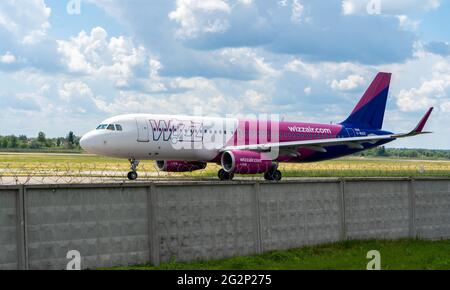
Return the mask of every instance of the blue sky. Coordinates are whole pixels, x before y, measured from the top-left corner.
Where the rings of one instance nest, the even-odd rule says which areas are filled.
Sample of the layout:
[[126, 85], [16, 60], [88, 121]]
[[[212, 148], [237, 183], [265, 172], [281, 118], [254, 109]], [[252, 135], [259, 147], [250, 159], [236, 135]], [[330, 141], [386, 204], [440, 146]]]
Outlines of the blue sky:
[[269, 113], [279, 114], [288, 120], [319, 122], [339, 122], [345, 119], [377, 72], [388, 71], [394, 73], [384, 128], [398, 132], [410, 130], [430, 106], [437, 107], [428, 128], [438, 134], [394, 143], [394, 147], [450, 148], [450, 35], [447, 28], [450, 23], [450, 2], [441, 0], [380, 0], [379, 10], [367, 10], [368, 0], [127, 0], [83, 0], [79, 14], [69, 14], [67, 8], [71, 0], [3, 0], [0, 5], [0, 134], [26, 134], [34, 137], [41, 130], [52, 136], [63, 136], [70, 130], [81, 136], [109, 116], [125, 113], [193, 114], [201, 110], [204, 115], [224, 116], [234, 114], [242, 116]]

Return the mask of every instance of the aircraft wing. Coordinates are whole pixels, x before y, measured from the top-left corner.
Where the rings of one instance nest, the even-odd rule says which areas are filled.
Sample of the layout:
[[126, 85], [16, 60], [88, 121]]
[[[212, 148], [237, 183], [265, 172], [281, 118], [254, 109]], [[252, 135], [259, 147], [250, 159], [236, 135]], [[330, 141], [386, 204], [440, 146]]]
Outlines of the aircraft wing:
[[289, 151], [296, 152], [298, 149], [303, 148], [319, 152], [327, 152], [326, 147], [330, 146], [345, 145], [353, 149], [365, 149], [362, 144], [366, 143], [370, 143], [374, 144], [382, 140], [394, 140], [399, 138], [403, 138], [430, 133], [432, 132], [423, 132], [424, 127], [434, 108], [430, 108], [430, 109], [415, 128], [415, 129], [408, 133], [383, 135], [373, 135], [362, 137], [336, 138], [328, 139], [321, 139], [287, 142], [282, 142], [259, 144], [235, 146], [229, 146], [222, 149], [221, 152], [238, 150], [241, 151], [249, 151], [268, 152], [275, 148], [277, 148], [282, 151]]

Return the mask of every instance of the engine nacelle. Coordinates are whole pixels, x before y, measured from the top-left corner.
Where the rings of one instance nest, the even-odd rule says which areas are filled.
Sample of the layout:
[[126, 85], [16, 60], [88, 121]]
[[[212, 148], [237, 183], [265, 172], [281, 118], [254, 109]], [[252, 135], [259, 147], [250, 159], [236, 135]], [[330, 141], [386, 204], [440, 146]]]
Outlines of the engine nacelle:
[[268, 172], [273, 166], [273, 161], [268, 158], [264, 153], [255, 152], [251, 151], [228, 151], [223, 153], [221, 161], [221, 164], [224, 170], [229, 173], [246, 174], [259, 174]]
[[207, 167], [207, 163], [203, 162], [198, 162], [192, 161], [194, 162], [184, 161], [157, 161], [156, 163], [157, 167], [160, 171], [169, 172], [191, 172], [204, 169]]

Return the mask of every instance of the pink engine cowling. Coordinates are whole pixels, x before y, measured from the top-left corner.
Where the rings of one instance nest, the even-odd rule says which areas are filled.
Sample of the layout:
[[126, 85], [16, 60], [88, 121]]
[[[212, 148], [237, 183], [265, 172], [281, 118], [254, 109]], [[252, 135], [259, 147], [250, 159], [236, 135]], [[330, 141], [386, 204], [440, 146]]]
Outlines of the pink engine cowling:
[[221, 164], [224, 170], [229, 173], [246, 174], [259, 174], [268, 172], [273, 166], [273, 161], [266, 157], [263, 153], [248, 151], [228, 151], [223, 153], [221, 161]]
[[156, 164], [158, 168], [160, 171], [169, 172], [190, 172], [204, 169], [207, 167], [207, 163], [202, 162], [198, 162], [192, 161], [194, 162], [184, 161], [157, 161]]

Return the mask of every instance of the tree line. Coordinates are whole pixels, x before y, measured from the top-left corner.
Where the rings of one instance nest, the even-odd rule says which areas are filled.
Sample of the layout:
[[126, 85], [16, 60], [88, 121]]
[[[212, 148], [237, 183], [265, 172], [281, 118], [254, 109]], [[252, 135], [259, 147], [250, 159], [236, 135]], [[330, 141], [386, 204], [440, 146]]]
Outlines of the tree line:
[[382, 146], [377, 148], [372, 149], [355, 154], [356, 156], [369, 157], [383, 157], [400, 158], [423, 159], [450, 159], [450, 150], [437, 150], [423, 149], [387, 148]]
[[82, 151], [79, 143], [80, 137], [76, 136], [73, 132], [69, 132], [66, 137], [51, 138], [47, 138], [45, 132], [39, 132], [37, 137], [33, 138], [30, 138], [25, 135], [21, 135], [17, 136], [13, 135], [5, 136], [0, 136], [0, 149], [17, 150], [17, 149], [24, 150], [67, 150]]

